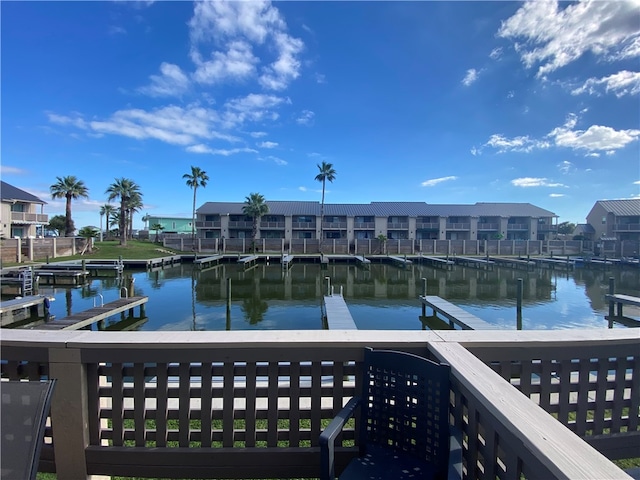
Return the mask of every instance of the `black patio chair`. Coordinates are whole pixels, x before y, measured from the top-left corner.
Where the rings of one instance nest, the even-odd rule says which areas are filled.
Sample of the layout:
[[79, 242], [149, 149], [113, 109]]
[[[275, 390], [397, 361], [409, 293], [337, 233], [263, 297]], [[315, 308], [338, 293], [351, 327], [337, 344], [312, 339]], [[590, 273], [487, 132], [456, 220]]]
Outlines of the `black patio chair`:
[[1, 453], [0, 478], [8, 480], [25, 479], [34, 480], [38, 469], [40, 452], [44, 438], [45, 425], [56, 380], [50, 380], [41, 382], [35, 381], [22, 382], [18, 381], [6, 381], [0, 382], [0, 388], [1, 406], [0, 410], [1, 424]]
[[362, 393], [360, 397], [353, 397], [320, 435], [321, 459], [321, 480], [332, 480], [336, 478], [334, 451], [335, 441], [348, 419], [354, 415], [358, 406], [361, 410], [357, 438], [359, 456], [353, 459], [339, 476], [340, 480], [353, 479], [446, 479], [448, 474], [450, 445], [449, 418], [450, 367], [412, 354], [385, 350], [374, 350], [367, 348], [364, 355]]

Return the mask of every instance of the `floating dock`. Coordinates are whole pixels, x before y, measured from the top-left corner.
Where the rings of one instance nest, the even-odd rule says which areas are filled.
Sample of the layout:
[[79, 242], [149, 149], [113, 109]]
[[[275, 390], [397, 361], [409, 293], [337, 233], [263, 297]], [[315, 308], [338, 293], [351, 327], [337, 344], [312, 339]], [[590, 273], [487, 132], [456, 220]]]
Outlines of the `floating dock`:
[[292, 255], [283, 255], [281, 260], [282, 268], [286, 269], [290, 268], [293, 262], [294, 256]]
[[573, 262], [568, 258], [563, 260], [563, 259], [554, 258], [546, 257], [540, 258], [534, 258], [533, 261], [536, 262], [536, 266], [541, 268], [544, 267], [551, 269], [558, 268], [563, 268], [569, 270], [573, 268], [574, 266]]
[[371, 263], [371, 261], [362, 255], [363, 256], [356, 255], [355, 258], [358, 265], [365, 267], [369, 267], [369, 266]]
[[536, 267], [536, 263], [530, 259], [524, 258], [495, 257], [491, 257], [490, 260], [502, 267], [506, 267], [514, 269], [520, 269], [529, 271], [533, 271]]
[[69, 284], [78, 285], [86, 282], [86, 278], [89, 274], [89, 270], [46, 270], [41, 269], [34, 271], [39, 283], [43, 283], [49, 285]]
[[0, 326], [4, 327], [16, 322], [15, 315], [29, 309], [32, 316], [36, 316], [39, 315], [39, 310], [41, 305], [44, 312], [42, 316], [46, 315], [46, 307], [45, 300], [50, 301], [47, 297], [40, 295], [34, 295], [21, 298], [0, 302]]
[[440, 314], [448, 320], [449, 324], [452, 328], [456, 325], [465, 330], [494, 330], [499, 328], [494, 326], [456, 306], [438, 296], [419, 296], [422, 303], [422, 317], [426, 317], [426, 307], [432, 309], [434, 315]]
[[77, 330], [85, 327], [119, 313], [123, 314], [127, 309], [133, 316], [133, 310], [136, 306], [140, 306], [140, 318], [144, 317], [144, 305], [148, 300], [148, 296], [138, 297], [121, 298], [115, 301], [68, 316], [58, 320], [54, 320], [37, 327], [37, 329], [52, 330]]
[[356, 330], [357, 327], [349, 311], [343, 296], [341, 295], [332, 295], [330, 296], [324, 296], [324, 315], [326, 319], [328, 330]]
[[446, 258], [436, 257], [432, 256], [428, 256], [420, 255], [419, 259], [421, 263], [425, 263], [433, 267], [438, 268], [449, 270], [453, 269], [455, 262]]
[[252, 256], [241, 257], [243, 258], [238, 258], [237, 262], [243, 266], [245, 270], [249, 268], [252, 268], [256, 266], [256, 263], [259, 257], [255, 255], [250, 255]]
[[202, 258], [198, 258], [194, 259], [194, 264], [198, 268], [202, 269], [209, 268], [213, 266], [219, 265], [223, 258], [223, 255], [213, 255], [215, 256], [210, 256]]
[[388, 259], [392, 261], [392, 263], [397, 264], [403, 267], [403, 268], [413, 263], [413, 262], [405, 257], [389, 256]]
[[493, 270], [495, 263], [491, 260], [485, 258], [465, 257], [458, 256], [453, 258], [457, 265], [458, 264], [463, 266], [487, 270]]

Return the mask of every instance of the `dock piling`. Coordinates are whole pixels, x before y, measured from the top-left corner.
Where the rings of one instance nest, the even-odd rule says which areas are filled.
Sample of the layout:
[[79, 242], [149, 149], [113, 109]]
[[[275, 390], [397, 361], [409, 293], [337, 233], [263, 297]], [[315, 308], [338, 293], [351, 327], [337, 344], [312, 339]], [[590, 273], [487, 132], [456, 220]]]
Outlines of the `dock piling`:
[[[615, 281], [614, 277], [609, 277], [609, 295], [614, 295], [615, 293]], [[615, 303], [612, 298], [609, 301], [609, 317], [613, 317], [615, 314]]]
[[517, 329], [522, 331], [522, 309], [523, 287], [523, 279], [518, 277], [517, 282]]
[[227, 316], [231, 315], [230, 314], [231, 308], [231, 278], [227, 276], [226, 283], [226, 287], [227, 285], [226, 292], [226, 306]]

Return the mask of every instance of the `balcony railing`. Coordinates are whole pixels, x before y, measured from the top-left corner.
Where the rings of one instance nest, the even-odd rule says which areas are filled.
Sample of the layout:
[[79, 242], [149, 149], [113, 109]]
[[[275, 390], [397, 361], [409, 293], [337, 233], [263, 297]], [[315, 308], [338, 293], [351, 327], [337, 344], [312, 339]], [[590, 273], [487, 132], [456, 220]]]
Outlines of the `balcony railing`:
[[507, 230], [525, 230], [525, 231], [529, 229], [529, 226], [526, 224], [522, 224], [510, 223], [508, 224], [507, 225]]
[[469, 230], [470, 228], [470, 223], [446, 223], [446, 229], [449, 230]]
[[477, 228], [480, 232], [481, 230], [485, 231], [496, 231], [500, 228], [498, 223], [478, 223]]
[[439, 228], [439, 223], [433, 223], [417, 222], [416, 225], [416, 229], [431, 230], [438, 230]]
[[630, 223], [628, 224], [615, 224], [614, 227], [614, 231], [640, 231], [640, 224], [636, 223]]
[[221, 221], [196, 221], [195, 226], [196, 224], [196, 228], [221, 228]]
[[285, 227], [285, 222], [283, 221], [271, 222], [265, 221], [261, 221], [260, 224], [260, 228], [275, 228], [284, 229]]
[[375, 227], [375, 222], [354, 222], [354, 229], [374, 229]]
[[292, 228], [297, 229], [316, 229], [316, 222], [298, 222], [294, 221], [293, 223], [292, 221]]
[[343, 222], [322, 222], [322, 225], [323, 229], [346, 229], [347, 225], [347, 221]]
[[408, 222], [389, 222], [387, 225], [387, 229], [395, 229], [397, 230], [406, 229], [410, 228]]
[[229, 221], [229, 227], [232, 228], [252, 228], [253, 226], [253, 222], [251, 221]]
[[20, 212], [11, 212], [11, 223], [22, 224], [48, 224], [49, 220], [47, 214], [43, 214]]
[[[627, 478], [624, 473], [581, 437], [614, 458], [637, 454], [639, 425], [638, 336], [632, 328], [607, 330], [523, 332], [427, 331], [355, 331], [347, 336], [341, 331], [152, 332], [125, 332], [5, 330], [0, 338], [2, 379], [58, 379], [40, 469], [57, 472], [58, 478], [84, 478], [88, 475], [114, 475], [173, 478], [261, 478], [318, 477], [320, 459], [318, 437], [324, 425], [360, 386], [363, 347], [399, 349], [428, 356], [451, 365], [451, 423], [460, 434], [462, 478], [512, 479], [531, 478]], [[346, 431], [336, 452], [338, 473], [358, 449], [352, 443], [356, 426]]]
[[557, 225], [545, 224], [542, 223], [538, 224], [538, 231], [543, 232], [556, 232], [558, 228], [558, 226]]

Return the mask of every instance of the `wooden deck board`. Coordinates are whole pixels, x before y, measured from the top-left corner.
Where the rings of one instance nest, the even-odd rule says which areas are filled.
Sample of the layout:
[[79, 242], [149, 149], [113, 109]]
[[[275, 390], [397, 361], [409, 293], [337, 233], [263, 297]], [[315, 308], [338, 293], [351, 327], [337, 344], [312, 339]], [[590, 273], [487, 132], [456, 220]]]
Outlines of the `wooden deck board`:
[[328, 328], [331, 330], [353, 330], [358, 329], [354, 321], [344, 299], [341, 295], [333, 295], [329, 296], [325, 296], [324, 299], [325, 312], [327, 320]]
[[76, 330], [84, 327], [114, 315], [144, 304], [148, 301], [148, 297], [138, 297], [122, 298], [99, 307], [95, 307], [45, 324], [39, 327], [39, 329], [54, 330]]

